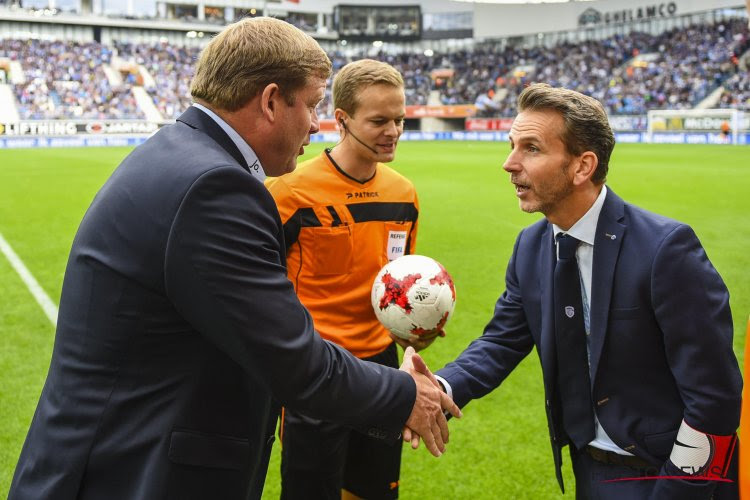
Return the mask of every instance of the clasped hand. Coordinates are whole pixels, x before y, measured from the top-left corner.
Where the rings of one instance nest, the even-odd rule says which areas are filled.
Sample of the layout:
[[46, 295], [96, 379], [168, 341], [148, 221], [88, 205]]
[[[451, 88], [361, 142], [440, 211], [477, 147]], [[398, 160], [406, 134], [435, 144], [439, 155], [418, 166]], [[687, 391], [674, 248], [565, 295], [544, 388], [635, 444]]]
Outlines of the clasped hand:
[[448, 395], [443, 390], [420, 356], [416, 353], [413, 347], [409, 347], [404, 352], [403, 363], [399, 369], [408, 373], [414, 378], [417, 388], [416, 400], [403, 432], [404, 440], [411, 442], [412, 448], [417, 449], [421, 437], [430, 453], [437, 457], [441, 456], [445, 449], [445, 445], [448, 441], [449, 435], [447, 420], [444, 412], [448, 412], [456, 418], [461, 418], [461, 411]]

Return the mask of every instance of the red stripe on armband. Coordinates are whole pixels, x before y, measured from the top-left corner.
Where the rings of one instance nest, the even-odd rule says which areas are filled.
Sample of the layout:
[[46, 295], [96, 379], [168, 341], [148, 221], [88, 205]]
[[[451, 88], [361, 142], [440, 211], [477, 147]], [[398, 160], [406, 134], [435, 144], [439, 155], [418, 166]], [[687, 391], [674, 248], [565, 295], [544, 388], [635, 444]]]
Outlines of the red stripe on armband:
[[687, 475], [709, 478], [722, 478], [726, 477], [737, 442], [737, 433], [730, 435], [715, 435], [701, 432], [691, 427], [683, 420], [670, 456], [671, 462]]

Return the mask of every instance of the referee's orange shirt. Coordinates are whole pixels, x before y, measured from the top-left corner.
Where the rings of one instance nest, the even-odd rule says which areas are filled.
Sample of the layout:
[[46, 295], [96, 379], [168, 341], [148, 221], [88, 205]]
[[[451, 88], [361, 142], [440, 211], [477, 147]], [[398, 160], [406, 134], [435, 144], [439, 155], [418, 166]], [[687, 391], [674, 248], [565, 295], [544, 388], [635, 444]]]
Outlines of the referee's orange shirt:
[[375, 175], [363, 183], [349, 176], [335, 164], [326, 151], [319, 156], [300, 164], [295, 171], [277, 178], [267, 179], [266, 184], [277, 204], [283, 225], [287, 249], [288, 274], [301, 301], [311, 313], [316, 329], [322, 337], [338, 344], [360, 358], [370, 357], [384, 350], [393, 341], [374, 315], [370, 297], [373, 280], [382, 266], [390, 260], [414, 252], [417, 232], [418, 200], [413, 183], [385, 164], [378, 164]]

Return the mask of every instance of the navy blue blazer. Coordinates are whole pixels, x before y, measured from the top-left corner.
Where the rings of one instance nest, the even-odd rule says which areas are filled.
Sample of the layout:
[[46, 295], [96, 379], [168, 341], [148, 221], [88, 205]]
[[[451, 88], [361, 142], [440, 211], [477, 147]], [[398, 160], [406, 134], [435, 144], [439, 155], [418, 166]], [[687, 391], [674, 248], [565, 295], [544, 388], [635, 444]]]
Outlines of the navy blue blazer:
[[[742, 379], [732, 347], [733, 328], [728, 292], [691, 227], [626, 203], [609, 188], [597, 225], [594, 247], [590, 309], [590, 331], [591, 389], [597, 416], [605, 431], [619, 447], [660, 467], [666, 463], [682, 420], [704, 433], [732, 435], [739, 425]], [[494, 390], [535, 346], [542, 364], [548, 425], [558, 480], [562, 489], [561, 448], [566, 444], [556, 386], [556, 362], [553, 307], [553, 278], [555, 250], [552, 226], [545, 218], [519, 233], [506, 273], [506, 289], [496, 304], [494, 315], [484, 331], [455, 361], [436, 373], [450, 382], [455, 402], [461, 406]]]
[[163, 128], [122, 162], [94, 199], [75, 237], [64, 279], [54, 350], [48, 376], [11, 484], [9, 499], [108, 499], [197, 498], [243, 499], [260, 497], [280, 404], [355, 427], [373, 436], [396, 439], [412, 409], [417, 388], [407, 373], [360, 361], [314, 333], [312, 319], [297, 298], [285, 268], [283, 229], [274, 201], [262, 183], [250, 174], [239, 151], [218, 125], [199, 109], [189, 108], [175, 124]]

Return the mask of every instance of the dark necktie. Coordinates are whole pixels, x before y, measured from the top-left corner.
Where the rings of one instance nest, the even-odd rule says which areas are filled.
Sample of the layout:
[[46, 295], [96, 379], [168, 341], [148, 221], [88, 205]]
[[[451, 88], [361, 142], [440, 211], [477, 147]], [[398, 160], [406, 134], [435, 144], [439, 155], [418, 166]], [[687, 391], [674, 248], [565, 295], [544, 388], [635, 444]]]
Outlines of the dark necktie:
[[558, 368], [558, 383], [563, 412], [563, 426], [568, 436], [577, 449], [584, 447], [594, 438], [594, 416], [591, 394], [589, 369], [579, 273], [575, 253], [580, 241], [573, 237], [560, 233], [557, 238], [559, 256], [554, 271], [554, 300], [555, 328]]

